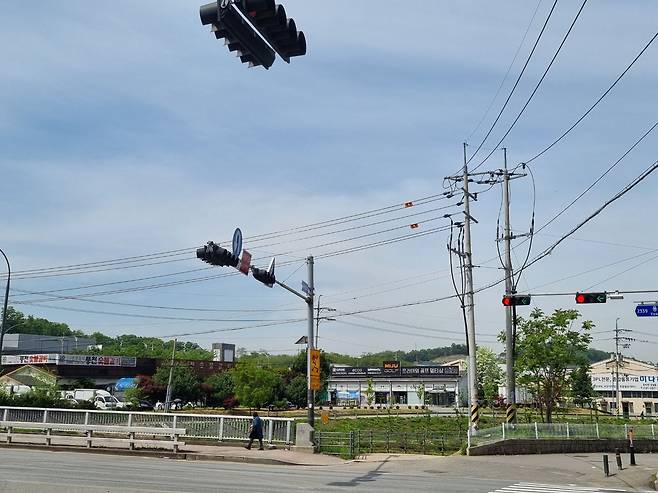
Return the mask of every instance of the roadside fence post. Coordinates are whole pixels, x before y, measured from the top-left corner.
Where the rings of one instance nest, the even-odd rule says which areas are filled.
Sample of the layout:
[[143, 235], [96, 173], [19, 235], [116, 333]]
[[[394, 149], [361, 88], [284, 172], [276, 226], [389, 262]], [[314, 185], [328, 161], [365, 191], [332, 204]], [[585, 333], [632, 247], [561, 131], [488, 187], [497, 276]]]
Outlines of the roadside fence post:
[[89, 411], [86, 411], [85, 414], [84, 424], [87, 425], [89, 424]]
[[505, 440], [506, 438], [506, 434], [505, 423], [501, 423], [502, 431], [502, 439]]
[[131, 427], [133, 422], [133, 415], [134, 414], [130, 413], [128, 415], [128, 426]]
[[49, 422], [48, 421], [48, 409], [44, 409], [43, 418], [42, 422], [45, 423]]
[[218, 419], [220, 420], [219, 427], [219, 441], [223, 441], [224, 437], [223, 438], [224, 420], [224, 416], [222, 416]]
[[272, 444], [273, 436], [274, 421], [270, 419], [268, 422], [269, 427], [268, 428], [268, 443]]
[[535, 437], [537, 439], [539, 439], [539, 435], [537, 422], [534, 423]]
[[570, 437], [570, 433], [569, 424], [567, 421], [566, 426], [566, 438], [569, 439]]
[[596, 435], [597, 439], [600, 439], [600, 434], [598, 421], [596, 424]]
[[[654, 424], [651, 424], [652, 438], [656, 439], [655, 438], [655, 435]], [[6, 413], [6, 410], [5, 411]]]
[[286, 444], [290, 444], [291, 442], [291, 421], [287, 421], [286, 426]]
[[609, 455], [605, 454], [603, 456], [603, 463], [604, 473], [607, 478], [610, 474], [609, 469], [609, 465], [608, 456]]

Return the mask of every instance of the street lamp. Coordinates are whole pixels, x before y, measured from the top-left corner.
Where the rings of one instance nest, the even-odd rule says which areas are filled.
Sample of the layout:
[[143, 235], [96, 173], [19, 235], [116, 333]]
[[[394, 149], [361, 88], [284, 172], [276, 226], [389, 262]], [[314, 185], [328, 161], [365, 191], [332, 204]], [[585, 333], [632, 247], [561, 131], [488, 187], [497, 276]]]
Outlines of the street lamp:
[[3, 346], [6, 323], [7, 312], [9, 291], [10, 289], [10, 278], [11, 270], [9, 261], [6, 255], [2, 249], [0, 249], [0, 252], [4, 258], [7, 264], [7, 280], [4, 301], [2, 320], [2, 324], [0, 327], [0, 368], [2, 368], [2, 358]]

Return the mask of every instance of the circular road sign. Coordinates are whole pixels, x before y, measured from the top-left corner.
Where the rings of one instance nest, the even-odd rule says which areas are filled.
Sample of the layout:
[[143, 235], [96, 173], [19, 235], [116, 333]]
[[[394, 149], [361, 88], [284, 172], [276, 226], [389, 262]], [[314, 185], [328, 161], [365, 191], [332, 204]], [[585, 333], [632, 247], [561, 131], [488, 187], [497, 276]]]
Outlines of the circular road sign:
[[232, 250], [234, 255], [239, 256], [242, 250], [242, 233], [240, 229], [241, 228], [236, 228], [234, 232], [232, 243]]

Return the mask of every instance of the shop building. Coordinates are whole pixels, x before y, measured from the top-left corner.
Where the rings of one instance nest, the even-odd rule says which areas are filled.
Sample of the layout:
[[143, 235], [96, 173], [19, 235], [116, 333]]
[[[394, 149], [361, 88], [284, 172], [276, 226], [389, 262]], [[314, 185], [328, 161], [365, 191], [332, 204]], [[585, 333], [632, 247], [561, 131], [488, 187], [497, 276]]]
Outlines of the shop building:
[[[619, 379], [620, 409], [619, 414], [626, 416], [641, 416], [652, 417], [658, 415], [658, 366], [627, 357], [621, 357], [618, 371]], [[616, 414], [617, 406], [617, 366], [613, 357], [606, 360], [594, 363], [590, 367], [590, 374], [593, 388], [597, 395], [598, 405], [602, 410]]]
[[368, 399], [372, 398], [372, 405], [426, 405], [449, 407], [461, 407], [466, 390], [465, 375], [457, 365], [416, 366], [402, 367], [399, 361], [385, 361], [381, 367], [353, 367], [336, 365], [332, 366], [328, 384], [329, 399], [333, 405], [344, 405], [363, 406], [368, 404]]

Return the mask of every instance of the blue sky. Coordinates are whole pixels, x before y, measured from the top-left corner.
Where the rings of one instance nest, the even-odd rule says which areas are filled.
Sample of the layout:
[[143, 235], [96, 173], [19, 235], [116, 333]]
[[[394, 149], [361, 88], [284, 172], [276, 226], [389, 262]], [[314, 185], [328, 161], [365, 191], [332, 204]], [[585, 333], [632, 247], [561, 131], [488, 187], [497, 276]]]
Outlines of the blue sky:
[[[90, 3], [42, 1], [38, 8], [16, 1], [4, 9], [2, 22], [3, 74], [0, 78], [0, 158], [2, 207], [0, 245], [18, 271], [106, 260], [194, 247], [211, 240], [227, 241], [238, 224], [247, 236], [289, 229], [441, 193], [443, 177], [459, 170], [463, 141], [476, 148], [510, 90], [553, 2], [543, 0], [501, 92], [481, 127], [469, 138], [500, 85], [538, 2], [376, 2], [285, 2], [285, 8], [307, 35], [308, 54], [287, 65], [280, 60], [269, 70], [245, 68], [198, 20], [198, 5], [187, 2], [117, 1], [102, 9]], [[262, 321], [305, 317], [303, 303], [280, 289], [268, 290], [250, 278], [228, 277], [156, 288], [73, 299], [14, 305], [23, 311], [67, 323], [82, 330], [163, 336], [217, 330], [184, 337], [206, 346], [224, 340], [252, 350], [295, 351], [294, 341], [306, 331], [304, 322], [222, 332]], [[511, 166], [530, 157], [564, 131], [615, 79], [655, 33], [658, 5], [649, 1], [627, 2], [589, 2], [542, 86], [505, 142]], [[535, 292], [654, 289], [656, 234], [651, 230], [657, 181], [653, 175], [525, 273], [519, 289]], [[572, 200], [657, 120], [658, 46], [652, 45], [624, 79], [575, 131], [533, 165], [536, 187], [536, 222], [541, 225]], [[349, 254], [317, 259], [316, 284], [324, 304], [346, 312], [451, 295], [445, 232]], [[463, 341], [459, 303], [452, 300], [369, 314], [378, 321], [343, 317], [339, 319], [381, 330], [334, 322], [321, 323], [321, 347], [349, 353], [443, 345]], [[457, 209], [421, 214], [429, 209], [457, 203], [455, 198], [317, 231], [244, 244], [259, 259], [277, 253], [278, 276], [297, 288], [305, 274], [302, 259], [411, 233], [404, 225], [429, 218], [416, 232], [447, 224], [437, 216]], [[177, 275], [172, 273], [205, 267], [191, 253], [169, 258], [177, 262], [49, 277], [15, 276], [13, 302], [44, 299], [17, 291], [45, 291], [122, 281], [113, 287], [132, 288], [222, 273], [219, 269]], [[656, 160], [658, 133], [652, 134], [567, 213], [535, 237], [533, 255], [548, 246]], [[474, 164], [489, 152], [525, 102], [581, 4], [561, 1], [508, 107]], [[609, 350], [615, 319], [638, 334], [629, 354], [655, 361], [656, 321], [635, 318], [633, 301], [658, 298], [647, 293], [580, 310], [597, 325], [594, 346]], [[476, 287], [498, 279], [495, 243], [495, 223], [501, 201], [498, 186], [482, 195], [471, 211], [480, 223], [473, 228]], [[476, 295], [477, 342], [497, 348], [494, 336], [505, 325], [498, 287]], [[528, 231], [533, 195], [530, 177], [512, 182], [512, 220], [515, 233]], [[569, 296], [533, 299], [533, 305], [548, 310], [575, 306]], [[497, 150], [481, 170], [501, 168], [503, 155]], [[152, 316], [210, 319], [232, 318], [236, 321], [191, 321], [144, 318]], [[172, 310], [105, 304], [96, 301], [188, 308]], [[97, 287], [59, 292], [74, 296], [112, 289]], [[418, 211], [419, 216], [378, 225], [369, 224]], [[516, 265], [525, 257], [524, 244], [515, 250]], [[374, 235], [323, 247], [318, 245], [370, 234]], [[190, 308], [245, 311], [204, 313]], [[78, 312], [70, 309], [119, 313], [124, 315]], [[162, 275], [150, 282], [128, 280]]]

